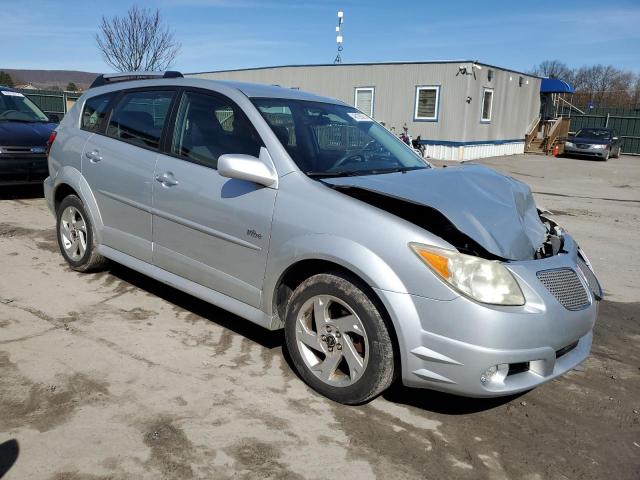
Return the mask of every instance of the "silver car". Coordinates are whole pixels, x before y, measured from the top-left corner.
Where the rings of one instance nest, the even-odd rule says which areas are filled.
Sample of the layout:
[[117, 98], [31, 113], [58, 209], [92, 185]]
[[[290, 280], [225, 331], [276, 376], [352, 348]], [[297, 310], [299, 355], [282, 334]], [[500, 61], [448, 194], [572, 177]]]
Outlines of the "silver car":
[[58, 244], [71, 268], [85, 272], [103, 268], [108, 258], [273, 330], [284, 329], [284, 340], [298, 375], [315, 390], [335, 401], [351, 405], [366, 402], [400, 379], [405, 385], [443, 391], [471, 397], [492, 397], [525, 391], [567, 372], [587, 358], [602, 290], [583, 251], [568, 233], [537, 209], [527, 185], [479, 165], [434, 168], [374, 120], [347, 104], [301, 91], [265, 85], [183, 78], [179, 74], [102, 76], [64, 117], [50, 146], [46, 199], [57, 220]]

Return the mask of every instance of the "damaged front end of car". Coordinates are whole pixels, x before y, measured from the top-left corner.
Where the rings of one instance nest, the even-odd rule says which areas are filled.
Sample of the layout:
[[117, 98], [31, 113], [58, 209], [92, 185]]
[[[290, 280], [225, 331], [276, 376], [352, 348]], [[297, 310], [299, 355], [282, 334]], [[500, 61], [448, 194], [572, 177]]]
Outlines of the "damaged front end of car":
[[[442, 279], [459, 292], [483, 303], [502, 305], [522, 305], [526, 300], [501, 269], [487, 262], [508, 266], [518, 263], [548, 259], [564, 254], [570, 259], [568, 267], [578, 272], [596, 300], [602, 299], [602, 289], [584, 253], [576, 246], [576, 252], [568, 252], [564, 247], [568, 237], [566, 231], [551, 218], [548, 212], [538, 209], [530, 189], [526, 184], [478, 164], [442, 169], [432, 168], [409, 172], [401, 172], [381, 175], [323, 179], [323, 183], [342, 193], [407, 221], [446, 241], [455, 249], [456, 253], [426, 245], [410, 244], [410, 248]], [[545, 268], [546, 261], [527, 264], [534, 272]], [[477, 288], [473, 288], [468, 279], [473, 276], [482, 278]], [[493, 279], [493, 284], [483, 277]], [[456, 274], [463, 280], [455, 280]]]
[[[323, 183], [341, 193], [417, 226], [442, 241], [406, 238], [407, 246], [432, 273], [458, 295], [453, 299], [430, 298], [428, 291], [417, 288], [406, 293], [382, 292], [394, 318], [401, 318], [403, 342], [409, 353], [403, 363], [403, 382], [408, 386], [424, 387], [476, 397], [488, 397], [522, 392], [562, 375], [584, 361], [589, 353], [602, 289], [586, 256], [569, 233], [546, 212], [536, 206], [530, 188], [523, 183], [478, 165], [442, 168], [429, 168], [410, 172], [322, 179]], [[403, 272], [403, 265], [397, 264], [397, 271]], [[413, 329], [407, 328], [408, 324], [419, 326]]]

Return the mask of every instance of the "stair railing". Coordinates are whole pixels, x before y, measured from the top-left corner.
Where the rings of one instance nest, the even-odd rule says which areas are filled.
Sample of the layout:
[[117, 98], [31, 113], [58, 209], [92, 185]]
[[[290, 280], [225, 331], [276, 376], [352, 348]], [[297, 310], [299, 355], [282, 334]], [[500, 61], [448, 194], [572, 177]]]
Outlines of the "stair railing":
[[552, 150], [557, 140], [567, 137], [568, 135], [570, 124], [570, 119], [566, 117], [559, 117], [550, 129], [547, 135], [543, 144], [545, 153], [549, 154]]
[[541, 117], [538, 117], [533, 120], [531, 128], [527, 132], [525, 136], [525, 144], [524, 149], [525, 151], [529, 150], [533, 141], [537, 136], [541, 119]]

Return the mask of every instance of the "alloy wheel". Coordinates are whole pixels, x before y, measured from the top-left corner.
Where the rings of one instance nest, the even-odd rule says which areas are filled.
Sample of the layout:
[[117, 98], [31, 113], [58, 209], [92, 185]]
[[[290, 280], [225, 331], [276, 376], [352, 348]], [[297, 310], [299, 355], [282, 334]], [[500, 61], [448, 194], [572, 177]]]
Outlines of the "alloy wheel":
[[72, 206], [68, 206], [63, 212], [61, 216], [59, 231], [61, 242], [67, 256], [72, 260], [76, 262], [83, 258], [87, 248], [87, 230], [86, 223], [82, 215], [78, 209]]
[[343, 301], [331, 295], [316, 295], [305, 302], [297, 315], [295, 329], [296, 345], [305, 364], [314, 375], [327, 384], [339, 387], [345, 387], [353, 384], [359, 380], [365, 372], [369, 357], [369, 343], [363, 323], [353, 309]]

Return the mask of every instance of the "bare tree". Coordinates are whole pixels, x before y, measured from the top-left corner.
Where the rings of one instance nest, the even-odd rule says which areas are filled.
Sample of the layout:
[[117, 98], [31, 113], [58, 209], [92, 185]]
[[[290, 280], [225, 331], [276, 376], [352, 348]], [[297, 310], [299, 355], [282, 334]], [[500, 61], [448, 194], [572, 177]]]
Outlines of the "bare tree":
[[159, 9], [153, 11], [132, 6], [124, 17], [115, 16], [109, 20], [103, 16], [96, 39], [97, 44], [102, 53], [105, 62], [118, 71], [163, 71], [170, 67], [180, 50], [180, 44], [175, 41], [172, 31], [163, 23]]
[[559, 60], [545, 60], [531, 70], [531, 73], [540, 76], [552, 78], [558, 78], [564, 80], [568, 80], [571, 76], [571, 69], [564, 63]]

